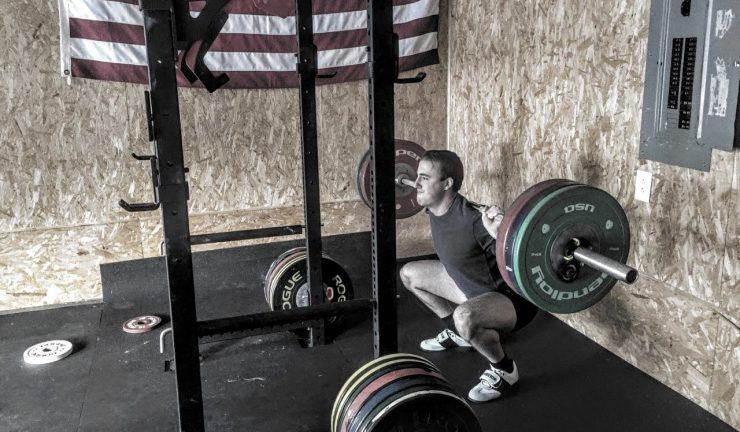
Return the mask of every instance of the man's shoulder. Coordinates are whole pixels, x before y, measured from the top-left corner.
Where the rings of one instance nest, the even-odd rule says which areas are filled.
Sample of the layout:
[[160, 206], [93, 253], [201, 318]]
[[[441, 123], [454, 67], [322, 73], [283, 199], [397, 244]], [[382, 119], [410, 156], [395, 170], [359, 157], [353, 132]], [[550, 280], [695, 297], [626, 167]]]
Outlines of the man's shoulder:
[[481, 214], [474, 203], [469, 200], [464, 196], [458, 193], [459, 201], [458, 205], [460, 213], [464, 219], [476, 220], [481, 218]]

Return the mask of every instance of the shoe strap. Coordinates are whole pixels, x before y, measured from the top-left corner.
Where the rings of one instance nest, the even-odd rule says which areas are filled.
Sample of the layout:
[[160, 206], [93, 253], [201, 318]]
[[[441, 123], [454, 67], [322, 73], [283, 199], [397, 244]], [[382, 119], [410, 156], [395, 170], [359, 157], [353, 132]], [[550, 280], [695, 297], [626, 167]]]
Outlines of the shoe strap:
[[454, 341], [450, 335], [451, 331], [445, 328], [437, 337], [437, 341], [442, 347], [447, 348], [453, 348], [459, 345]]
[[497, 370], [488, 369], [484, 371], [480, 378], [480, 381], [485, 384], [491, 388], [496, 388], [500, 383], [502, 379]]

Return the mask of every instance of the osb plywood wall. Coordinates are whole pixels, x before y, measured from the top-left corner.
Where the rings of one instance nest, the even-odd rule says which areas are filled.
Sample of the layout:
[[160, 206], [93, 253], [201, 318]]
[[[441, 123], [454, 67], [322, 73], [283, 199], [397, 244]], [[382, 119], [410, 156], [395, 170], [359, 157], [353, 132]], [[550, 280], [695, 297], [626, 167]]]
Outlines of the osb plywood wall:
[[[121, 197], [135, 203], [152, 200], [148, 164], [134, 160], [129, 153], [150, 154], [153, 147], [147, 142], [143, 108], [143, 86], [80, 80], [68, 86], [59, 74], [57, 1], [53, 0], [1, 2], [0, 50], [5, 53], [0, 63], [0, 144], [0, 311], [101, 298], [98, 264], [157, 255], [162, 235], [159, 213], [128, 214], [116, 205]], [[303, 222], [298, 93], [296, 89], [221, 91], [211, 94], [194, 89], [179, 92], [186, 163], [189, 167], [191, 230], [193, 234], [292, 224]], [[369, 230], [369, 210], [360, 203], [355, 187], [355, 168], [368, 143], [367, 86], [366, 81], [320, 87], [317, 93], [323, 234], [331, 234]], [[396, 136], [434, 149], [446, 146], [446, 46], [440, 37], [441, 64], [424, 69], [429, 75], [420, 85], [396, 86]], [[430, 240], [422, 225], [423, 214], [398, 223], [399, 255], [406, 256], [431, 252]], [[441, 35], [446, 34], [446, 1], [441, 2]]]
[[[476, 201], [509, 204], [527, 187], [543, 179], [565, 177], [597, 186], [617, 197], [628, 213], [633, 233], [631, 261], [642, 273], [635, 286], [618, 285], [604, 301], [585, 312], [561, 317], [564, 321], [644, 371], [703, 406], [736, 428], [740, 428], [740, 329], [740, 224], [736, 221], [740, 210], [740, 154], [715, 151], [710, 174], [637, 159], [650, 2], [638, 0], [579, 2], [552, 0], [534, 2], [465, 0], [451, 2], [449, 30], [449, 148], [463, 154], [468, 173], [463, 192]], [[637, 169], [653, 173], [652, 197], [649, 204], [633, 200], [635, 173]]]

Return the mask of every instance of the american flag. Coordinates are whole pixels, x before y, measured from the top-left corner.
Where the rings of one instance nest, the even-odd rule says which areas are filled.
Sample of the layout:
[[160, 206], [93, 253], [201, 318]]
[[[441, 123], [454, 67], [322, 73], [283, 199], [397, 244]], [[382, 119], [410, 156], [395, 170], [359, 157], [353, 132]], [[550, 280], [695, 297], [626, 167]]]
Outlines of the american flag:
[[[146, 84], [148, 78], [142, 14], [136, 0], [59, 0], [61, 68], [62, 76]], [[298, 86], [296, 67], [295, 0], [230, 0], [225, 9], [230, 16], [205, 57], [205, 62], [214, 73], [226, 72], [230, 79], [226, 88], [273, 88]], [[335, 77], [317, 80], [321, 84], [366, 79], [365, 64], [367, 60], [367, 0], [314, 0], [313, 5], [314, 42], [318, 49], [319, 74], [337, 73]], [[403, 71], [438, 63], [437, 36], [439, 17], [439, 0], [393, 0], [394, 31], [399, 37], [399, 67]], [[206, 1], [190, 1], [191, 16], [196, 16], [205, 6]], [[199, 82], [191, 85], [178, 70], [178, 86], [201, 86]]]

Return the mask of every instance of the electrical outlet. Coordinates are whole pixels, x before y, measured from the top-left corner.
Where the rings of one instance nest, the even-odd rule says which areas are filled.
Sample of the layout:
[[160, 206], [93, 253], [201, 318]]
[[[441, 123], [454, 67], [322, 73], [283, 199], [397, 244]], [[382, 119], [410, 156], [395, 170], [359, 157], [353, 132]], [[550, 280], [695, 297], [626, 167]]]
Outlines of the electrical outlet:
[[648, 172], [637, 170], [636, 174], [635, 189], [635, 199], [641, 201], [648, 203], [650, 199], [651, 186], [652, 180], [652, 174]]

